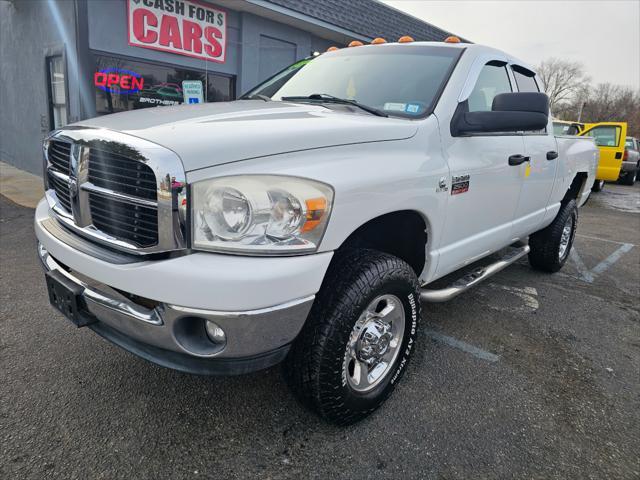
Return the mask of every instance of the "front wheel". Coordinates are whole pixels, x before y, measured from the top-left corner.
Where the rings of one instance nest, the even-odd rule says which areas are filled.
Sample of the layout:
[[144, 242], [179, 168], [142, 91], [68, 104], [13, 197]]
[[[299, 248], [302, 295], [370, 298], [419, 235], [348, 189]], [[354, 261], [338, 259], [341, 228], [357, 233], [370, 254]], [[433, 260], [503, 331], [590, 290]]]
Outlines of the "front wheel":
[[295, 342], [285, 362], [285, 377], [293, 391], [303, 404], [330, 422], [343, 425], [354, 423], [369, 415], [387, 399], [404, 373], [415, 346], [417, 325], [420, 315], [419, 286], [416, 274], [407, 263], [394, 256], [371, 250], [354, 250], [337, 254], [318, 294], [303, 330]]
[[530, 236], [529, 241], [530, 250], [529, 257], [529, 261], [531, 265], [535, 269], [552, 273], [559, 271], [567, 260], [573, 244], [578, 221], [578, 210], [575, 200], [571, 200], [562, 206], [556, 217], [550, 225]]
[[603, 180], [595, 180], [593, 185], [592, 187], [592, 191], [595, 192], [599, 192], [603, 190], [605, 185], [605, 181]]

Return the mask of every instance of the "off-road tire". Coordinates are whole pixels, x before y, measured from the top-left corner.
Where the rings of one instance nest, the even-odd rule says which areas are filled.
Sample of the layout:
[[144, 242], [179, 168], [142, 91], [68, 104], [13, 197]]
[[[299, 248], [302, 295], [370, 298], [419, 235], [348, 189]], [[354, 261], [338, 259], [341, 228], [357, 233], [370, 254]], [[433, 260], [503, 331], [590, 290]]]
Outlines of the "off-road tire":
[[599, 192], [603, 190], [605, 185], [605, 182], [602, 180], [595, 180], [591, 190], [593, 191], [591, 192]]
[[[341, 425], [346, 425], [359, 421], [373, 412], [388, 398], [403, 375], [415, 347], [417, 326], [420, 318], [419, 284], [416, 274], [408, 264], [395, 256], [368, 249], [359, 249], [337, 253], [316, 298], [306, 323], [293, 345], [284, 364], [284, 372], [287, 382], [301, 403], [330, 422]], [[384, 378], [369, 392], [356, 392], [346, 380], [344, 365], [346, 347], [355, 324], [366, 307], [379, 296], [385, 294], [394, 295], [400, 300], [404, 309], [404, 332], [398, 354]]]
[[[551, 273], [559, 271], [562, 267], [569, 257], [570, 251], [572, 247], [578, 223], [578, 210], [575, 200], [571, 200], [566, 203], [562, 204], [561, 208], [556, 217], [550, 225], [530, 236], [529, 241], [530, 251], [528, 256], [530, 265], [535, 269]], [[559, 256], [560, 245], [564, 228], [570, 218], [573, 220], [571, 232], [568, 245], [563, 255]]]

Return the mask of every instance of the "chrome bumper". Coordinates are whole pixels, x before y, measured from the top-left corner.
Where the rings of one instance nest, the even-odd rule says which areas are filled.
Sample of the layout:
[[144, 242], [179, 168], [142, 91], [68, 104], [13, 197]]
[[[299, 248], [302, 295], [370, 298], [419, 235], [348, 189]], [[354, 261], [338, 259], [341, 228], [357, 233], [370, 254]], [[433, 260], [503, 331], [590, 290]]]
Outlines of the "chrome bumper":
[[[290, 344], [301, 330], [313, 303], [314, 295], [271, 307], [255, 310], [234, 312], [206, 310], [155, 302], [151, 308], [147, 299], [138, 304], [128, 296], [104, 284], [97, 282], [67, 268], [50, 255], [43, 245], [38, 243], [38, 255], [46, 271], [56, 271], [84, 289], [81, 294], [86, 312], [98, 321], [88, 326], [94, 331], [114, 343], [144, 358], [160, 365], [192, 373], [205, 374], [237, 374], [266, 368], [281, 361], [286, 355]], [[212, 342], [206, 334], [205, 325], [207, 321], [212, 321], [224, 331], [227, 341], [223, 344]]]

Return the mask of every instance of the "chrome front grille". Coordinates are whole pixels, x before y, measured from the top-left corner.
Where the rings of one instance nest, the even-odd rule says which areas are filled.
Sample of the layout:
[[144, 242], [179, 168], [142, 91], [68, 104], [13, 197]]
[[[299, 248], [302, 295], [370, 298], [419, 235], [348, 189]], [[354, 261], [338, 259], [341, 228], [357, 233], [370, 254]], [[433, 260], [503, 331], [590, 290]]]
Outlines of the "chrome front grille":
[[47, 198], [52, 209], [63, 224], [80, 234], [118, 249], [144, 253], [174, 250], [186, 248], [186, 197], [187, 191], [183, 169], [179, 158], [172, 152], [160, 146], [144, 140], [115, 132], [97, 129], [84, 128], [57, 131], [46, 140], [44, 150], [47, 167], [48, 188]]

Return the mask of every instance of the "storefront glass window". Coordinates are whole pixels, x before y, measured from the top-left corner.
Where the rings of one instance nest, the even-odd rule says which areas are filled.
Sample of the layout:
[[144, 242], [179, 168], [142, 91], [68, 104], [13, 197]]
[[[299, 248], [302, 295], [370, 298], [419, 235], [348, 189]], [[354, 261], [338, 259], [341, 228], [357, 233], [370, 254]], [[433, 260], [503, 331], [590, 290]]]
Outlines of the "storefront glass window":
[[67, 124], [66, 90], [64, 62], [62, 55], [47, 57], [47, 63], [49, 78], [50, 114], [50, 121], [53, 129], [59, 128]]
[[[174, 67], [101, 55], [96, 55], [93, 81], [96, 99], [96, 111], [99, 115], [149, 107], [177, 105], [184, 103], [227, 101], [235, 99], [235, 81], [233, 77], [178, 67]], [[189, 81], [189, 93], [184, 90], [183, 81]]]

